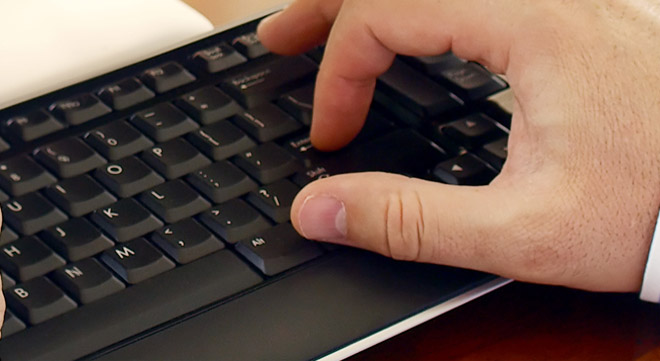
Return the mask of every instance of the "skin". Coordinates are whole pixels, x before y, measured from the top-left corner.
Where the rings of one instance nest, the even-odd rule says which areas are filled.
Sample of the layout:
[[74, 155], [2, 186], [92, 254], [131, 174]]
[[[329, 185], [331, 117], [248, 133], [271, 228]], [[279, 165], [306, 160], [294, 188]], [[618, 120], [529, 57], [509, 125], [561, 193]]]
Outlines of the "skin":
[[[638, 291], [660, 203], [660, 118], [660, 1], [642, 0], [480, 0], [419, 0], [411, 1], [389, 0], [300, 0], [261, 26], [258, 34], [265, 45], [282, 54], [297, 54], [327, 41], [326, 54], [318, 77], [312, 139], [318, 150], [336, 150], [347, 144], [359, 132], [371, 101], [376, 77], [387, 70], [395, 54], [430, 55], [452, 51], [460, 57], [479, 62], [508, 78], [516, 99], [509, 145], [509, 158], [500, 175], [487, 187], [456, 187], [381, 173], [338, 176], [315, 182], [301, 191], [293, 204], [292, 221], [297, 230], [309, 238], [366, 248], [397, 259], [443, 264], [485, 271], [520, 280], [602, 291]], [[0, 314], [5, 312], [4, 298], [0, 292]], [[337, 203], [345, 216], [336, 217]]]
[[312, 141], [319, 150], [336, 150], [347, 144], [360, 130], [373, 94], [376, 77], [387, 70], [395, 55], [433, 55], [452, 50], [457, 56], [482, 63], [494, 72], [505, 74], [516, 98], [509, 144], [509, 157], [500, 175], [487, 187], [457, 187], [382, 173], [342, 175], [314, 182], [298, 193], [291, 214], [294, 227], [307, 238], [365, 248], [397, 259], [442, 264], [485, 271], [518, 280], [591, 290], [632, 292], [639, 291], [660, 203], [660, 49], [660, 0], [582, 0], [578, 1], [518, 0], [413, 0], [299, 0], [259, 26], [260, 41], [275, 52], [295, 55], [321, 43], [328, 43], [316, 84]]

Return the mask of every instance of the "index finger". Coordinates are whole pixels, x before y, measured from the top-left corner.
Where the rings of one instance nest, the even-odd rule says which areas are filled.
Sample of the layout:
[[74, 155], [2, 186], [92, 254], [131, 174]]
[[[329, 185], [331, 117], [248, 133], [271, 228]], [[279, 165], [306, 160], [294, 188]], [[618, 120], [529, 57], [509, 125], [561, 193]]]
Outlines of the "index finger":
[[[481, 62], [495, 71], [502, 71], [506, 68], [511, 37], [508, 24], [497, 16], [506, 14], [505, 19], [512, 15], [506, 11], [513, 1], [487, 2], [473, 0], [459, 1], [444, 1], [418, 0], [414, 4], [393, 0], [345, 0], [338, 12], [328, 40], [324, 57], [318, 76], [315, 94], [314, 117], [311, 136], [316, 147], [325, 150], [337, 149], [350, 142], [362, 127], [372, 99], [377, 77], [388, 69], [396, 54], [415, 55], [433, 55], [452, 50], [460, 57]], [[326, 0], [297, 1], [285, 11], [285, 15], [274, 19], [265, 30], [284, 25], [280, 22], [300, 19], [301, 23], [321, 23], [304, 17], [329, 19], [333, 17], [326, 13], [316, 14], [308, 9], [319, 8]], [[307, 33], [298, 25], [298, 35]]]

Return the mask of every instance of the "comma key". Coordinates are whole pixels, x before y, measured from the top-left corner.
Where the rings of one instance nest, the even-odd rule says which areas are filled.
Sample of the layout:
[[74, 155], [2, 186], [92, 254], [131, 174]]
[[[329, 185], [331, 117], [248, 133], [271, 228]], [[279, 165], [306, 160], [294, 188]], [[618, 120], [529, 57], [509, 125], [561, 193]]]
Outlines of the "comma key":
[[184, 264], [188, 263], [224, 248], [224, 244], [205, 228], [191, 218], [167, 226], [152, 234], [151, 240], [179, 263]]

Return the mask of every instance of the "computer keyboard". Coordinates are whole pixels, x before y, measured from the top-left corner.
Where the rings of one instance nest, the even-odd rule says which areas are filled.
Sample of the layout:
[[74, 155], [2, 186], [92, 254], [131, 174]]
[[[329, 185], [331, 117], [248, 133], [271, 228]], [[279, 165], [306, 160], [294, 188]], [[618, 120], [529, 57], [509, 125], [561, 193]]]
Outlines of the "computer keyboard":
[[508, 88], [504, 81], [477, 64], [463, 61], [451, 54], [423, 58], [399, 57], [379, 80], [375, 100], [362, 133], [345, 149], [329, 154], [315, 150], [309, 139], [315, 76], [324, 49], [318, 48], [305, 55], [284, 57], [269, 53], [257, 40], [254, 21], [144, 61], [0, 111], [0, 197], [4, 221], [0, 242], [0, 267], [7, 306], [0, 350], [24, 357], [80, 358], [213, 305], [233, 300], [258, 288], [270, 287], [288, 275], [347, 249], [308, 241], [296, 233], [289, 221], [290, 206], [297, 192], [311, 181], [341, 173], [367, 171], [387, 171], [457, 185], [482, 185], [491, 182], [504, 163], [510, 116], [487, 98]]

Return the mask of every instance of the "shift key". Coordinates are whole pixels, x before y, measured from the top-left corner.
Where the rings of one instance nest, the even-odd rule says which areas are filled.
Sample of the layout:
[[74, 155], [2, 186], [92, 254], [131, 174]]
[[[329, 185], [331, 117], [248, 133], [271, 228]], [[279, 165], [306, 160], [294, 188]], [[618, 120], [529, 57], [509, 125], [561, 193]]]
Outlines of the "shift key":
[[300, 81], [309, 77], [316, 73], [317, 67], [315, 63], [303, 56], [297, 56], [293, 57], [279, 57], [241, 73], [230, 77], [224, 80], [221, 87], [240, 102], [245, 108], [252, 108], [275, 99], [280, 95], [295, 88]]

